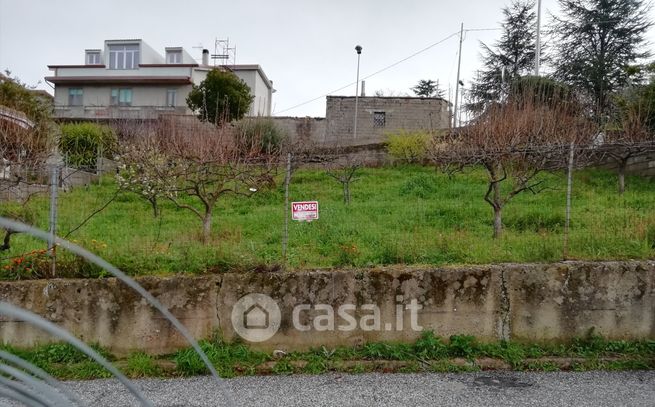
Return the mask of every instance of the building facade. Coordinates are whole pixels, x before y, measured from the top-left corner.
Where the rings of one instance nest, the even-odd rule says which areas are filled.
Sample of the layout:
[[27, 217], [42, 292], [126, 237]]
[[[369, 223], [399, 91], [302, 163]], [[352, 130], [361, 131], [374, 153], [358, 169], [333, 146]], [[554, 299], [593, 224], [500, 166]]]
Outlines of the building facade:
[[[204, 50], [200, 65], [183, 47], [167, 47], [161, 55], [141, 39], [106, 40], [103, 49], [86, 49], [84, 56], [84, 65], [48, 65], [55, 74], [44, 79], [54, 84], [55, 89], [54, 104], [55, 117], [62, 120], [82, 120], [155, 119], [164, 114], [179, 114], [186, 115], [194, 113], [187, 107], [186, 99], [193, 86], [201, 83], [213, 67], [208, 65], [209, 52]], [[252, 69], [230, 69], [251, 87], [251, 92], [255, 97], [251, 110], [251, 115], [270, 115], [272, 85], [258, 65], [247, 65], [256, 68], [257, 76], [251, 73]], [[258, 81], [258, 76], [266, 79]], [[231, 67], [218, 67], [225, 70]]]
[[339, 145], [360, 145], [380, 143], [386, 141], [388, 135], [402, 131], [420, 131], [433, 132], [449, 128], [450, 120], [449, 102], [441, 98], [391, 97], [359, 97], [357, 101], [357, 131], [355, 135], [355, 107], [356, 101], [354, 96], [328, 96], [326, 103], [326, 130], [325, 143]]
[[271, 116], [272, 106], [272, 96], [275, 91], [273, 87], [273, 83], [268, 78], [260, 65], [228, 65], [224, 68], [231, 70], [235, 74], [250, 87], [251, 93], [254, 97], [248, 116]]
[[287, 133], [292, 140], [299, 142], [310, 142], [318, 146], [329, 147], [362, 146], [383, 143], [387, 141], [389, 135], [403, 131], [409, 132], [418, 131], [432, 133], [450, 128], [451, 118], [450, 104], [447, 100], [440, 98], [402, 97], [359, 97], [357, 103], [357, 135], [354, 130], [355, 114], [355, 96], [326, 96], [326, 118], [274, 117], [275, 123]]

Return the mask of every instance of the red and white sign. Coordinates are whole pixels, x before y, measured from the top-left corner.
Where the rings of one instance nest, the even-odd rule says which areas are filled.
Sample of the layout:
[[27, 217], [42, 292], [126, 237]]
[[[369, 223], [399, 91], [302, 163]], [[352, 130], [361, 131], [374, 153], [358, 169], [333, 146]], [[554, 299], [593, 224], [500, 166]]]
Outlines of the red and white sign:
[[302, 221], [310, 221], [315, 220], [319, 218], [319, 210], [317, 201], [306, 201], [304, 202], [292, 202], [292, 219]]

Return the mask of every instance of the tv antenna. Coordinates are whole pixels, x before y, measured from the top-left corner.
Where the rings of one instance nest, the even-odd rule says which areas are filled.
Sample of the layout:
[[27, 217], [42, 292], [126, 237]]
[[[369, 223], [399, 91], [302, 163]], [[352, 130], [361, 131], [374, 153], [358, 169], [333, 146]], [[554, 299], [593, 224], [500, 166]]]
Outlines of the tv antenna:
[[230, 46], [230, 42], [229, 38], [225, 39], [218, 39], [218, 37], [215, 41], [215, 45], [214, 54], [211, 55], [211, 57], [214, 62], [214, 66], [216, 66], [218, 61], [218, 65], [236, 65], [236, 46]]
[[194, 49], [198, 49], [201, 54], [201, 58], [202, 56], [202, 51], [204, 48], [203, 44], [201, 43], [203, 42], [199, 42], [198, 45], [191, 47]]

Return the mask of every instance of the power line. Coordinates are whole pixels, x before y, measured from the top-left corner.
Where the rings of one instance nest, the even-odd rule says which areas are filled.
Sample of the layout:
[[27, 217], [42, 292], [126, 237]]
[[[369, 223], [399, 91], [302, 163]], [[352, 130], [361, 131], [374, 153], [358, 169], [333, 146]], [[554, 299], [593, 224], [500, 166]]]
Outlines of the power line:
[[[434, 43], [429, 45], [422, 49], [413, 53], [410, 55], [387, 66], [366, 76], [360, 79], [364, 80], [368, 79], [400, 64], [422, 53], [427, 51], [432, 48], [443, 43], [459, 34], [459, 31], [456, 31], [448, 36]], [[357, 83], [355, 81], [341, 87], [332, 91], [317, 97], [311, 99], [288, 108], [282, 110], [276, 113], [277, 114], [283, 113], [297, 108], [313, 102], [329, 95], [347, 88]]]
[[494, 31], [503, 30], [503, 28], [499, 28], [485, 28], [471, 29], [467, 29], [463, 30], [466, 32], [470, 32], [489, 31]]

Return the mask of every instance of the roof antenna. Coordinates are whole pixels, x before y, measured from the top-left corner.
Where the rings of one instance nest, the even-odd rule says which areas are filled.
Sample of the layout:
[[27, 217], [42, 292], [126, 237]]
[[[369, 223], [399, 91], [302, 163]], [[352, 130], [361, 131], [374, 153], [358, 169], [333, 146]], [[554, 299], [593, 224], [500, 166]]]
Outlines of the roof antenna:
[[216, 61], [219, 60], [223, 61], [218, 65], [236, 65], [236, 45], [230, 47], [230, 42], [229, 37], [225, 39], [220, 39], [216, 38], [215, 43], [215, 47], [214, 54], [211, 55], [211, 57], [214, 62], [214, 66], [216, 66]]

